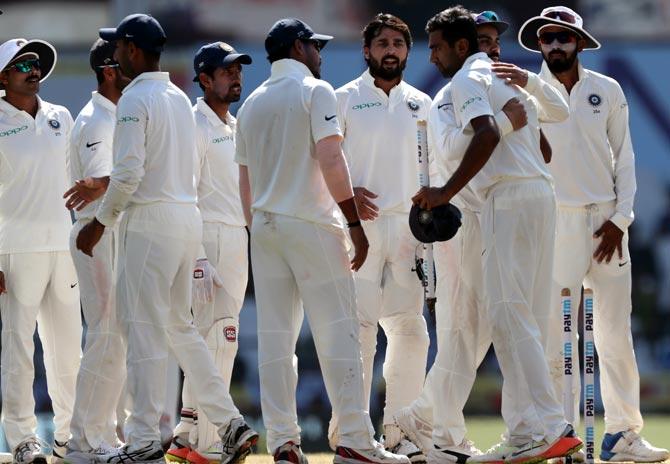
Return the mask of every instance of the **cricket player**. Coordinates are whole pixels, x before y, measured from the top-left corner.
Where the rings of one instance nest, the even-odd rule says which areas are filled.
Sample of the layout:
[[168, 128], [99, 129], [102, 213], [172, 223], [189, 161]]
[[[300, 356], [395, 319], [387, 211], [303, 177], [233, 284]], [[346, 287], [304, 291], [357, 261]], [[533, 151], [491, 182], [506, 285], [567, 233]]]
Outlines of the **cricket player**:
[[383, 369], [386, 386], [386, 400], [383, 423], [385, 439], [394, 442], [394, 451], [411, 456], [412, 461], [426, 461], [423, 453], [409, 442], [401, 444], [400, 430], [393, 422], [392, 415], [402, 407], [407, 406], [419, 395], [424, 381], [429, 341], [423, 310], [423, 288], [414, 271], [416, 253], [419, 243], [410, 232], [408, 221], [412, 195], [418, 187], [418, 171], [416, 159], [416, 121], [427, 120], [431, 101], [428, 96], [405, 82], [403, 76], [412, 42], [409, 28], [401, 19], [389, 14], [379, 13], [363, 29], [363, 54], [368, 66], [361, 76], [336, 90], [338, 102], [338, 117], [344, 137], [342, 145], [350, 171], [357, 205], [370, 245], [366, 262], [355, 275], [365, 391], [365, 406], [369, 408], [378, 325], [382, 325], [388, 341]]
[[[452, 76], [451, 93], [456, 123], [460, 127], [470, 126], [474, 134], [460, 162], [442, 188], [422, 188], [413, 200], [425, 209], [448, 203], [469, 182], [474, 193], [484, 201], [480, 215], [484, 294], [493, 343], [508, 391], [528, 391], [530, 407], [537, 416], [523, 442], [508, 442], [485, 455], [470, 457], [474, 461], [505, 461], [525, 463], [567, 455], [583, 446], [573, 429], [564, 419], [561, 406], [554, 393], [544, 352], [538, 320], [549, 308], [555, 213], [555, 201], [550, 177], [541, 154], [538, 111], [534, 104], [526, 102], [527, 125], [502, 137], [494, 116], [511, 98], [526, 101], [524, 91], [493, 75], [490, 57], [478, 51], [476, 24], [470, 13], [461, 7], [453, 7], [439, 13], [429, 20], [427, 26], [432, 59], [439, 62], [444, 75]], [[510, 430], [514, 428], [508, 417], [504, 417]], [[434, 421], [444, 420], [437, 410]], [[434, 401], [437, 406], [442, 399], [437, 397]]]
[[94, 219], [82, 228], [77, 238], [77, 248], [90, 257], [106, 228], [114, 226], [120, 213], [125, 210], [119, 233], [119, 274], [117, 286], [117, 304], [127, 340], [127, 386], [133, 404], [125, 429], [126, 446], [96, 458], [94, 462], [116, 464], [133, 462], [162, 464], [164, 456], [160, 441], [159, 421], [166, 394], [164, 383], [169, 346], [186, 375], [199, 380], [192, 384], [198, 403], [218, 429], [223, 441], [221, 463], [228, 464], [247, 454], [259, 435], [246, 425], [236, 408], [204, 342], [191, 320], [191, 279], [202, 236], [202, 221], [196, 203], [195, 175], [197, 170], [196, 133], [191, 105], [185, 94], [170, 82], [168, 73], [160, 72], [160, 57], [166, 37], [161, 26], [153, 17], [143, 14], [133, 14], [123, 19], [117, 28], [100, 29], [100, 38], [116, 42], [115, 60], [120, 64], [122, 73], [133, 80], [124, 90], [117, 106], [117, 120], [113, 143], [114, 163], [108, 186]]
[[[584, 68], [579, 62], [579, 52], [600, 48], [600, 44], [584, 29], [582, 18], [570, 8], [558, 6], [544, 9], [540, 15], [528, 20], [519, 31], [519, 41], [525, 49], [541, 53], [544, 59], [540, 76], [563, 94], [570, 106], [570, 118], [561, 124], [542, 125], [555, 154], [550, 170], [554, 178], [558, 208], [557, 218], [556, 257], [553, 269], [552, 307], [559, 316], [561, 289], [570, 288], [572, 298], [573, 320], [577, 320], [582, 285], [594, 290], [594, 339], [599, 358], [600, 382], [605, 413], [605, 434], [602, 442], [600, 459], [604, 461], [633, 461], [642, 462], [663, 461], [670, 456], [668, 450], [654, 447], [639, 435], [643, 425], [639, 402], [639, 379], [631, 332], [631, 258], [629, 253], [627, 229], [634, 219], [633, 204], [636, 187], [634, 157], [628, 122], [628, 105], [621, 87], [614, 79]], [[579, 419], [579, 376], [573, 376], [574, 411], [566, 411], [566, 416]], [[561, 369], [556, 367], [553, 371], [555, 389], [560, 395], [563, 391]], [[562, 357], [559, 339], [550, 361], [560, 366]]]
[[91, 48], [89, 61], [99, 86], [74, 122], [68, 159], [70, 182], [76, 184], [66, 194], [68, 200], [66, 204], [70, 209], [81, 208], [75, 212], [76, 221], [70, 234], [70, 251], [75, 266], [80, 287], [82, 308], [87, 325], [86, 339], [77, 381], [76, 395], [66, 458], [69, 464], [88, 464], [94, 456], [109, 452], [116, 443], [115, 411], [125, 380], [125, 345], [117, 315], [115, 300], [116, 245], [119, 241], [114, 228], [106, 229], [97, 246], [93, 258], [77, 250], [75, 242], [80, 229], [95, 216], [99, 200], [88, 203], [79, 196], [77, 182], [90, 183], [93, 179], [109, 176], [112, 169], [112, 143], [116, 121], [116, 105], [123, 89], [131, 81], [121, 73], [118, 65], [113, 58], [115, 44], [98, 38]]
[[46, 456], [36, 435], [35, 403], [32, 393], [34, 374], [33, 356], [34, 350], [33, 336], [36, 324], [43, 348], [48, 387], [55, 416], [54, 444], [53, 451], [56, 457], [64, 456], [66, 443], [69, 437], [77, 374], [80, 363], [82, 326], [79, 305], [79, 289], [76, 273], [68, 248], [68, 236], [71, 225], [69, 213], [62, 205], [61, 198], [68, 185], [66, 160], [73, 119], [66, 108], [41, 100], [38, 95], [40, 85], [50, 74], [56, 62], [56, 52], [52, 45], [42, 40], [10, 39], [0, 46], [0, 84], [6, 95], [0, 99], [0, 295], [0, 313], [2, 320], [1, 380], [2, 398], [2, 421], [6, 437], [16, 463], [46, 463]]
[[[355, 292], [352, 270], [358, 271], [366, 259], [368, 242], [357, 211], [348, 169], [341, 147], [342, 132], [338, 121], [336, 96], [332, 87], [320, 78], [320, 51], [332, 37], [316, 33], [299, 19], [289, 18], [276, 21], [267, 35], [265, 46], [271, 66], [271, 76], [249, 96], [238, 113], [235, 159], [240, 166], [240, 192], [251, 233], [251, 256], [255, 282], [258, 317], [259, 369], [263, 418], [267, 431], [267, 448], [277, 462], [299, 464], [307, 462], [301, 450], [295, 398], [298, 375], [295, 346], [305, 311], [312, 329], [327, 392], [339, 425], [339, 439], [334, 463], [409, 463], [408, 457], [391, 454], [373, 439], [373, 429], [363, 398], [362, 368]], [[342, 214], [347, 225], [354, 250], [353, 260], [348, 261], [346, 236], [342, 228]]]
[[[437, 322], [438, 352], [434, 366], [429, 373], [421, 396], [408, 408], [403, 408], [395, 417], [403, 432], [424, 449], [432, 462], [453, 461], [482, 453], [466, 437], [465, 421], [462, 412], [476, 375], [476, 371], [491, 343], [491, 329], [487, 319], [482, 292], [481, 235], [479, 220], [482, 203], [470, 186], [465, 186], [452, 201], [462, 212], [462, 230], [452, 240], [434, 245], [438, 281], [436, 318]], [[447, 179], [456, 170], [471, 139], [472, 133], [468, 125], [460, 129], [456, 124], [449, 83], [436, 94], [429, 118], [429, 141], [433, 163], [442, 179]], [[528, 74], [525, 90], [532, 93], [523, 101], [530, 101], [538, 107], [540, 119], [548, 122], [564, 120], [568, 115], [567, 104], [559, 93], [532, 73]], [[495, 65], [500, 57], [499, 37], [509, 26], [492, 11], [486, 11], [475, 15], [479, 50], [487, 54]], [[522, 442], [529, 432], [523, 403], [527, 393], [510, 392], [506, 388], [503, 392], [502, 412], [508, 423], [515, 424], [514, 428], [507, 431], [508, 440]], [[527, 119], [524, 107], [517, 98], [513, 98], [494, 116], [503, 136], [526, 125]], [[440, 391], [449, 391], [445, 401], [433, 401]], [[445, 71], [436, 55], [434, 61], [440, 71]], [[543, 158], [547, 161], [551, 156], [544, 145]]]
[[[229, 45], [223, 42], [214, 42], [200, 48], [194, 58], [195, 80], [204, 92], [204, 97], [199, 97], [194, 108], [198, 162], [198, 205], [203, 218], [203, 240], [193, 278], [193, 300], [192, 307], [194, 322], [205, 341], [219, 371], [229, 389], [238, 343], [239, 314], [243, 303], [247, 282], [248, 270], [247, 249], [248, 241], [239, 193], [239, 169], [234, 161], [235, 149], [234, 139], [236, 119], [229, 112], [230, 104], [240, 100], [242, 77], [242, 65], [249, 65], [252, 61], [249, 55], [238, 53]], [[221, 452], [220, 440], [215, 426], [198, 409], [191, 384], [200, 380], [186, 377], [182, 394], [182, 409], [180, 422], [176, 427], [172, 444], [166, 456], [169, 461], [199, 463], [218, 460]]]

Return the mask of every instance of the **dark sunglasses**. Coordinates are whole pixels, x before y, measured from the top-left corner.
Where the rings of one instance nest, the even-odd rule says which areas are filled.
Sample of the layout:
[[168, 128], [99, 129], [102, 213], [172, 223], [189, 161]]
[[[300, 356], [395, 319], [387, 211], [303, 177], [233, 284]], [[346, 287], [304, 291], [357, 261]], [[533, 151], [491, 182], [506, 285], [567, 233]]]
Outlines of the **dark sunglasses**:
[[539, 35], [539, 39], [542, 44], [548, 45], [552, 43], [556, 40], [561, 44], [567, 44], [577, 40], [576, 34], [569, 31], [560, 31], [558, 32], [544, 32]]
[[550, 11], [545, 14], [544, 17], [560, 20], [571, 24], [575, 24], [576, 20], [575, 16], [569, 13], [561, 11]]
[[30, 60], [26, 60], [17, 62], [10, 65], [10, 67], [14, 67], [17, 71], [22, 73], [26, 73], [30, 72], [33, 68], [39, 70], [40, 68], [40, 61], [37, 59], [32, 59]]
[[482, 12], [475, 17], [475, 23], [478, 24], [489, 22], [499, 22], [500, 20], [498, 14], [493, 11], [488, 10]]
[[308, 44], [313, 44], [317, 50], [318, 51], [320, 52], [322, 47], [321, 46], [321, 42], [317, 40], [313, 39], [301, 39], [302, 42]]

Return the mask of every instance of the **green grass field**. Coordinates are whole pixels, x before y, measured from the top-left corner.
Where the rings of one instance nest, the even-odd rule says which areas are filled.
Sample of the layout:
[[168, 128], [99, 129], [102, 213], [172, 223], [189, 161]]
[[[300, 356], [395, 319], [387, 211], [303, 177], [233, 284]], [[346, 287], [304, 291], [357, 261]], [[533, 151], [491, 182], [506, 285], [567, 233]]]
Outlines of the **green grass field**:
[[[467, 421], [468, 431], [468, 437], [475, 442], [478, 447], [484, 451], [499, 441], [504, 428], [502, 420], [497, 418], [483, 418], [473, 418]], [[645, 415], [645, 425], [642, 435], [655, 446], [670, 448], [670, 416], [663, 416]], [[332, 453], [312, 453], [308, 455], [309, 464], [331, 464], [333, 457]], [[246, 464], [272, 464], [272, 457], [266, 454], [254, 454], [247, 457]], [[596, 421], [596, 454], [600, 453], [600, 442], [604, 429], [602, 418]], [[583, 436], [583, 427], [578, 432]], [[670, 460], [665, 463], [670, 464]]]

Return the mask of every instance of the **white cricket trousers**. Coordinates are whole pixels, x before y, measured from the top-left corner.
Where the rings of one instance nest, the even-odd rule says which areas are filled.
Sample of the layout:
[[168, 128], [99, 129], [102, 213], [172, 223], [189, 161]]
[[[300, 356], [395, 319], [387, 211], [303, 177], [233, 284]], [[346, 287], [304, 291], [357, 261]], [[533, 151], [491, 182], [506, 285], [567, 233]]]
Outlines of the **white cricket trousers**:
[[[594, 340], [598, 356], [601, 393], [605, 412], [606, 433], [614, 433], [631, 429], [639, 433], [643, 426], [639, 402], [639, 375], [636, 362], [631, 331], [631, 289], [632, 285], [631, 262], [628, 246], [628, 232], [624, 232], [622, 244], [623, 258], [615, 252], [610, 262], [598, 263], [592, 256], [602, 239], [593, 237], [593, 233], [615, 213], [615, 201], [607, 203], [595, 204], [580, 208], [559, 207], [557, 217], [557, 233], [552, 306], [557, 316], [556, 325], [561, 326], [560, 310], [561, 288], [569, 288], [572, 296], [573, 321], [577, 321], [582, 286], [594, 290]], [[561, 339], [558, 338], [553, 352], [559, 368], [553, 370], [555, 387], [561, 399], [563, 390]], [[574, 420], [579, 422], [580, 375], [573, 375]], [[573, 330], [573, 346], [577, 346], [577, 330]], [[580, 359], [573, 359], [574, 365], [579, 367]], [[575, 328], [579, 325], [573, 322]]]
[[240, 417], [202, 337], [192, 323], [191, 308], [191, 283], [193, 270], [202, 236], [202, 223], [199, 211], [194, 204], [156, 203], [147, 205], [134, 205], [127, 210], [122, 220], [119, 232], [119, 278], [117, 286], [118, 309], [127, 341], [127, 387], [132, 403], [130, 415], [126, 423], [126, 442], [139, 446], [160, 440], [159, 422], [166, 400], [165, 380], [167, 373], [168, 347], [172, 350], [186, 376], [199, 380], [192, 385], [200, 406], [222, 433], [233, 418]]
[[298, 375], [295, 347], [303, 318], [303, 306], [311, 329], [328, 396], [339, 425], [339, 445], [359, 449], [368, 449], [372, 447], [373, 430], [367, 409], [363, 401], [363, 381], [355, 291], [347, 250], [347, 243], [344, 231], [336, 227], [313, 223], [292, 217], [257, 211], [254, 215], [251, 233], [251, 253], [258, 317], [258, 346], [262, 412], [267, 434], [267, 448], [270, 453], [289, 440], [300, 444], [300, 428], [297, 423], [296, 390]]
[[[481, 231], [478, 214], [462, 208], [462, 225], [455, 237], [448, 241], [435, 243], [434, 254], [437, 274], [436, 305], [436, 328], [438, 352], [427, 378], [421, 395], [411, 406], [412, 413], [425, 423], [433, 424], [433, 442], [440, 448], [458, 446], [467, 435], [463, 410], [469, 396], [479, 367], [491, 344], [491, 330], [484, 299]], [[522, 444], [531, 438], [533, 430], [537, 428], [537, 416], [529, 413], [529, 396], [526, 387], [522, 393], [509, 390], [512, 385], [509, 381], [503, 385], [502, 400], [502, 415], [510, 428], [505, 432], [510, 442]]]
[[[223, 283], [223, 288], [215, 287], [213, 302], [204, 304], [193, 300], [192, 308], [194, 324], [204, 339], [218, 369], [224, 380], [226, 387], [229, 391], [235, 357], [238, 349], [239, 314], [243, 304], [248, 278], [248, 236], [245, 227], [233, 226], [218, 222], [203, 222], [203, 245], [207, 259], [216, 269]], [[197, 411], [197, 425], [182, 420], [175, 430], [175, 434], [189, 434], [191, 443], [197, 444], [198, 451], [205, 451], [219, 439], [216, 426], [210, 422], [205, 413]], [[190, 384], [199, 380], [186, 377], [182, 393], [182, 404], [184, 409], [198, 410], [197, 399], [192, 393], [193, 388]]]
[[386, 385], [386, 403], [384, 409], [383, 425], [393, 424], [393, 414], [402, 408], [408, 406], [419, 396], [425, 379], [429, 338], [423, 313], [423, 287], [414, 270], [416, 253], [421, 253], [421, 245], [411, 233], [407, 214], [383, 214], [373, 221], [364, 221], [363, 226], [370, 244], [367, 259], [361, 268], [354, 276], [358, 305], [358, 314], [360, 322], [360, 338], [363, 361], [366, 410], [369, 409], [378, 326], [382, 326], [387, 339], [387, 345], [383, 367], [383, 374]]
[[[542, 341], [543, 337], [542, 321], [547, 319], [551, 308], [551, 276], [553, 264], [556, 214], [555, 196], [550, 183], [542, 178], [504, 180], [491, 187], [487, 193], [481, 219], [483, 253], [482, 259], [486, 304], [495, 352], [503, 375], [503, 389], [513, 394], [529, 396], [528, 410], [522, 417], [535, 417], [539, 419], [531, 432], [533, 440], [551, 442], [560, 436], [567, 424], [564, 418], [562, 405], [554, 391]], [[516, 430], [518, 424], [505, 423], [510, 431]]]
[[115, 228], [107, 228], [95, 248], [93, 257], [89, 257], [76, 248], [76, 240], [80, 230], [92, 219], [88, 218], [80, 218], [73, 226], [70, 236], [70, 251], [78, 277], [83, 312], [87, 327], [81, 365], [77, 379], [76, 394], [70, 431], [72, 435], [69, 441], [69, 447], [74, 450], [86, 451], [98, 448], [103, 441], [109, 444], [116, 443], [116, 408], [125, 380], [125, 343], [123, 339], [115, 305], [116, 269], [116, 243], [117, 233]]
[[34, 346], [33, 339], [36, 323], [43, 350], [48, 389], [54, 412], [54, 438], [60, 442], [68, 441], [75, 394], [76, 379], [80, 364], [82, 328], [77, 277], [69, 251], [45, 252], [8, 254], [0, 255], [0, 266], [4, 273], [7, 291], [0, 296], [0, 312], [2, 319], [1, 381], [3, 422], [6, 438], [10, 449], [14, 449], [21, 441], [35, 436], [37, 424], [33, 394], [34, 369], [33, 360]]

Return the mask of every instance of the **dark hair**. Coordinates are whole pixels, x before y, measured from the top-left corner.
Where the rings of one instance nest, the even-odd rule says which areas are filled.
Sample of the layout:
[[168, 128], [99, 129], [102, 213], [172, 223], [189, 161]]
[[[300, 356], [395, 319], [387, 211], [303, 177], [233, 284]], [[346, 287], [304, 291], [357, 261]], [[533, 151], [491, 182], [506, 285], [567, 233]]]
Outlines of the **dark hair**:
[[214, 73], [216, 69], [216, 67], [210, 66], [206, 66], [201, 70], [199, 71], [198, 76], [198, 81], [197, 81], [200, 88], [203, 92], [205, 92], [205, 88], [200, 81], [199, 77], [200, 73], [203, 73], [212, 78], [214, 77]]
[[103, 75], [104, 68], [103, 68], [97, 67], [94, 72], [97, 80], [98, 85], [102, 84], [104, 81], [104, 73]]
[[460, 5], [452, 7], [438, 13], [428, 20], [425, 31], [429, 34], [436, 31], [441, 31], [444, 39], [452, 48], [456, 42], [461, 39], [466, 39], [469, 43], [469, 51], [471, 55], [479, 51], [478, 47], [477, 32], [476, 25], [471, 12]]
[[379, 36], [383, 28], [388, 28], [399, 32], [403, 35], [408, 48], [411, 48], [412, 44], [412, 38], [409, 28], [406, 23], [399, 18], [391, 14], [383, 13], [379, 13], [367, 24], [363, 30], [363, 41], [365, 46], [370, 47], [372, 40], [378, 36]]
[[270, 63], [273, 63], [278, 60], [285, 59], [290, 57], [290, 51], [293, 46], [294, 41], [274, 50], [268, 54], [267, 58]]

